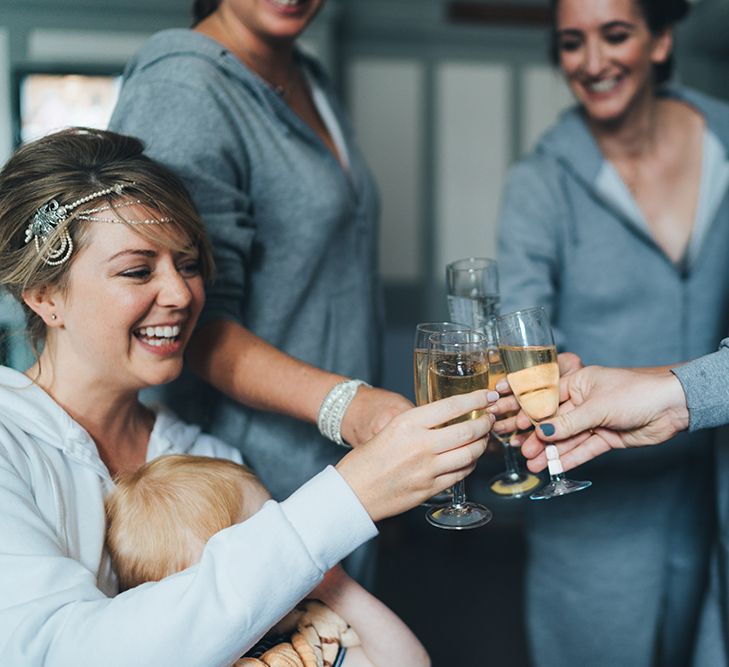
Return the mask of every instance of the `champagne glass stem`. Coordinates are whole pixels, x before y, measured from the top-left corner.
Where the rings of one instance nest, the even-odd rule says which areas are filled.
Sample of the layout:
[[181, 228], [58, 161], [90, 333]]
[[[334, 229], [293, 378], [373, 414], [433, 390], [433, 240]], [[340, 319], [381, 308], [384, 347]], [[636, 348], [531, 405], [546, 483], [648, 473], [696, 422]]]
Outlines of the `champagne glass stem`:
[[519, 475], [520, 471], [519, 464], [516, 453], [515, 448], [511, 446], [508, 442], [504, 442], [504, 458], [507, 472], [513, 475]]
[[462, 507], [466, 503], [465, 480], [461, 480], [453, 486], [453, 494], [451, 506], [455, 508]]

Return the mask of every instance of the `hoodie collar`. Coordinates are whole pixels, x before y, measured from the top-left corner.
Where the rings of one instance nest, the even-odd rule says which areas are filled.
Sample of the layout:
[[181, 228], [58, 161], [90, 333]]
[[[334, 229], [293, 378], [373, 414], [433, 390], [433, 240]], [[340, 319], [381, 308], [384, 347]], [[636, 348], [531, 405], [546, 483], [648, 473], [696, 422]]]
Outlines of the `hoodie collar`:
[[[109, 472], [100, 457], [95, 443], [87, 431], [77, 422], [46, 392], [21, 372], [4, 366], [0, 366], [0, 421], [14, 425], [34, 439], [58, 449], [71, 458], [95, 469], [103, 479], [110, 479]], [[155, 419], [147, 450], [147, 461], [165, 454], [189, 452], [200, 434], [200, 428], [180, 421], [171, 411], [159, 405], [153, 405], [149, 407], [155, 414]]]
[[[588, 126], [581, 107], [575, 106], [562, 113], [558, 123], [544, 135], [536, 150], [549, 155], [561, 162], [576, 178], [592, 187], [600, 174], [605, 160]], [[675, 86], [661, 88], [659, 95], [684, 101], [698, 110], [705, 118], [707, 129], [716, 136], [724, 151], [725, 157], [729, 152], [729, 121], [725, 106], [700, 93], [682, 87]]]
[[[558, 124], [544, 135], [536, 150], [553, 157], [610, 210], [649, 242], [655, 245], [655, 241], [647, 223], [632, 195], [611, 163], [605, 160], [594, 137], [590, 131], [581, 108], [577, 105], [563, 113]], [[726, 194], [729, 183], [729, 119], [724, 105], [698, 92], [680, 87], [665, 87], [660, 90], [659, 95], [684, 101], [698, 110], [705, 119], [706, 129], [702, 154], [702, 172], [700, 193], [697, 211], [691, 238], [685, 259], [680, 268], [685, 271], [695, 264], [712, 222]]]
[[[152, 36], [132, 58], [127, 65], [124, 72], [125, 79], [166, 58], [184, 56], [206, 60], [229, 75], [242, 82], [253, 96], [261, 102], [281, 124], [284, 131], [289, 133], [291, 126], [307, 136], [314, 133], [273, 89], [267, 82], [243, 63], [231, 52], [215, 40], [194, 30], [177, 28], [160, 31]], [[325, 78], [322, 69], [315, 60], [296, 48], [294, 55], [306, 73], [322, 87]]]

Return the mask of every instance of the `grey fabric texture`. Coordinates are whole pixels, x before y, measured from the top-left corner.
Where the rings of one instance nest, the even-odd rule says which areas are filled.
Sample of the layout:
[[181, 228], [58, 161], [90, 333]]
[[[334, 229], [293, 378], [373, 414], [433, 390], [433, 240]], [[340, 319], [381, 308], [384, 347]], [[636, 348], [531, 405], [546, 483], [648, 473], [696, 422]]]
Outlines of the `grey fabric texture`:
[[[149, 154], [175, 170], [189, 189], [212, 238], [218, 274], [209, 289], [202, 322], [223, 318], [240, 323], [278, 348], [315, 366], [378, 384], [382, 292], [376, 274], [376, 221], [379, 209], [373, 181], [353, 138], [349, 124], [332, 93], [329, 98], [342, 126], [351, 156], [351, 172], [345, 172], [323, 143], [268, 85], [214, 41], [190, 30], [168, 30], [153, 36], [129, 64], [111, 128], [144, 139]], [[320, 437], [315, 426], [245, 408], [187, 374], [163, 394], [176, 411], [242, 451], [275, 498], [283, 498], [325, 466], [336, 462], [345, 451]], [[299, 56], [326, 90], [331, 89], [320, 68], [310, 59]]]
[[702, 357], [682, 366], [677, 367], [671, 370], [679, 379], [686, 395], [689, 412], [689, 426], [691, 431], [725, 425], [729, 423], [729, 339], [724, 339], [719, 351]]
[[[729, 198], [724, 191], [694, 260], [674, 264], [655, 243], [644, 223], [625, 214], [596, 185], [605, 161], [578, 107], [567, 111], [530, 154], [511, 169], [505, 189], [499, 227], [499, 263], [503, 312], [538, 305], [548, 310], [560, 349], [577, 352], [587, 364], [636, 367], [674, 364], [710, 353], [729, 328]], [[712, 432], [679, 435], [668, 446], [615, 452], [569, 473], [574, 479], [592, 479], [593, 487], [573, 497], [528, 505], [527, 626], [534, 665], [541, 667], [583, 664], [679, 667], [688, 664], [707, 573], [713, 499], [710, 469]], [[729, 144], [729, 107], [688, 89], [676, 88], [664, 92], [697, 108], [725, 149]]]
[[[383, 313], [382, 292], [377, 273], [377, 225], [379, 202], [373, 179], [354, 140], [352, 128], [319, 64], [297, 51], [301, 63], [324, 90], [343, 131], [351, 166], [346, 172], [325, 145], [272, 88], [216, 42], [191, 30], [166, 30], [152, 37], [128, 64], [120, 98], [109, 127], [142, 138], [150, 155], [170, 167], [183, 179], [205, 223], [214, 248], [218, 275], [209, 287], [201, 324], [222, 318], [239, 323], [278, 348], [312, 365], [377, 385], [379, 381]], [[283, 499], [327, 465], [336, 463], [346, 450], [322, 438], [315, 425], [243, 407], [186, 371], [179, 380], [153, 395], [177, 412], [240, 450], [275, 498]], [[349, 572], [362, 580], [356, 567]]]

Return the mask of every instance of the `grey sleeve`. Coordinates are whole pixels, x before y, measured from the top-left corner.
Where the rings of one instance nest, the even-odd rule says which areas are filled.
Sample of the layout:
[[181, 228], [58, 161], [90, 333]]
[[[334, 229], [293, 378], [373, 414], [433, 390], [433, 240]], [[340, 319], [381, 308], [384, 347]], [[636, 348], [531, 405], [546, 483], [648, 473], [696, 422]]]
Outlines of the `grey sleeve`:
[[110, 124], [112, 130], [138, 137], [144, 141], [147, 153], [173, 170], [184, 182], [205, 224], [213, 249], [216, 267], [215, 279], [208, 287], [206, 305], [201, 320], [228, 319], [241, 323], [241, 308], [245, 286], [245, 270], [250, 258], [255, 230], [252, 218], [252, 205], [248, 194], [248, 176], [245, 147], [240, 131], [232, 127], [230, 118], [217, 103], [212, 91], [168, 79], [154, 78], [144, 72], [132, 77], [124, 86]]
[[717, 427], [729, 423], [729, 338], [722, 341], [719, 351], [702, 357], [672, 370], [681, 383], [686, 396], [689, 413], [689, 430], [694, 431], [705, 428]]
[[[502, 313], [538, 306], [543, 306], [554, 321], [556, 312], [556, 299], [559, 288], [559, 271], [562, 236], [560, 221], [563, 217], [564, 204], [559, 200], [560, 190], [557, 186], [557, 179], [552, 165], [533, 156], [511, 168], [508, 174], [502, 198], [498, 229], [498, 258]], [[557, 345], [561, 346], [563, 339], [561, 332], [555, 327], [554, 332]]]

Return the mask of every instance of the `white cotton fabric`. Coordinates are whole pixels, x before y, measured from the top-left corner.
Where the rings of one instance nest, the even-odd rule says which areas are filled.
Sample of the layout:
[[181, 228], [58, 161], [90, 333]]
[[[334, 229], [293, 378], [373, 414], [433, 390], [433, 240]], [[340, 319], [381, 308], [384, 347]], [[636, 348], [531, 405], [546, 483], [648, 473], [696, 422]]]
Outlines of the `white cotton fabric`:
[[[118, 588], [104, 545], [104, 497], [114, 484], [88, 433], [42, 390], [17, 371], [0, 366], [0, 665], [30, 667], [165, 665], [197, 667], [223, 667], [232, 663], [321, 580], [323, 573], [358, 546], [376, 534], [376, 528], [348, 485], [334, 469], [329, 467], [283, 502], [268, 501], [255, 516], [212, 537], [198, 565], [157, 583], [147, 584], [115, 596]], [[164, 454], [181, 453], [223, 457], [240, 461], [240, 453], [160, 408], [149, 444], [148, 459]]]

